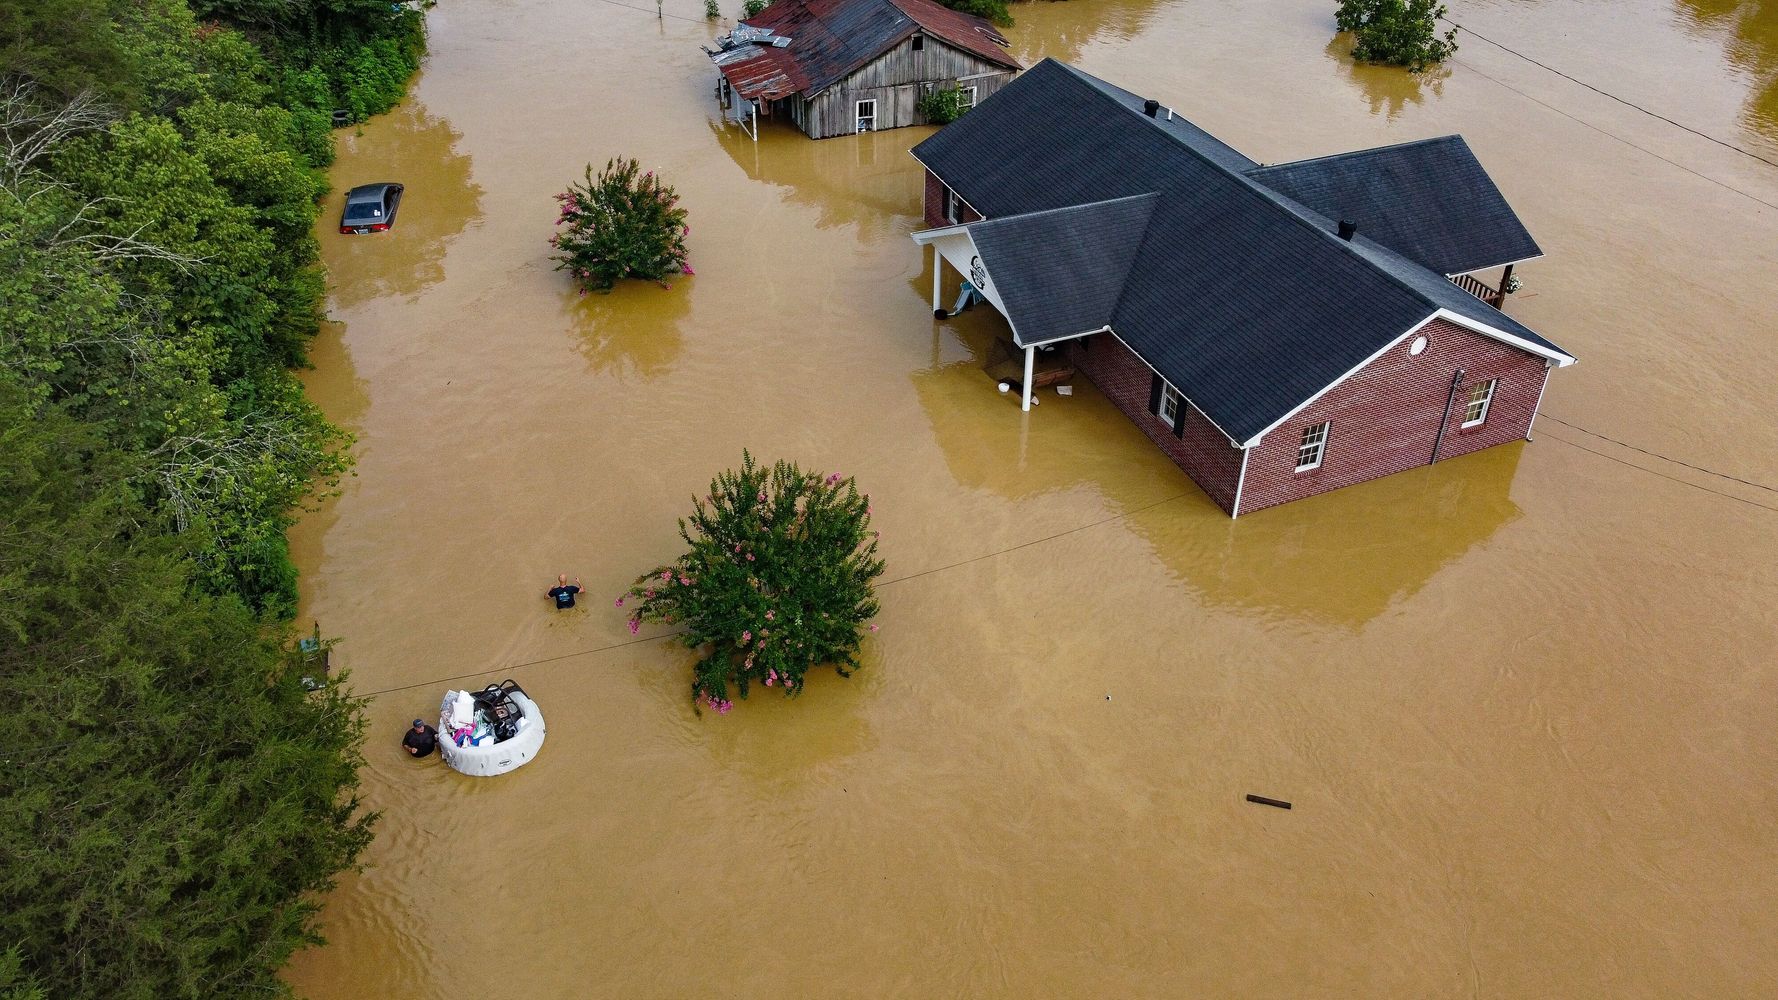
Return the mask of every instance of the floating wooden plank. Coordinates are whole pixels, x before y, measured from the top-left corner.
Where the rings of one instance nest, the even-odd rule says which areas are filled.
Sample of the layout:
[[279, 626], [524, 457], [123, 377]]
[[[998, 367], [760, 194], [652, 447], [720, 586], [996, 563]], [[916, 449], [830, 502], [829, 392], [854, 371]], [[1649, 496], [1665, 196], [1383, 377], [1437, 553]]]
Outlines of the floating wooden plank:
[[1290, 802], [1266, 797], [1248, 793], [1245, 797], [1246, 801], [1258, 804], [1266, 805], [1288, 810], [1292, 809], [1292, 803]]

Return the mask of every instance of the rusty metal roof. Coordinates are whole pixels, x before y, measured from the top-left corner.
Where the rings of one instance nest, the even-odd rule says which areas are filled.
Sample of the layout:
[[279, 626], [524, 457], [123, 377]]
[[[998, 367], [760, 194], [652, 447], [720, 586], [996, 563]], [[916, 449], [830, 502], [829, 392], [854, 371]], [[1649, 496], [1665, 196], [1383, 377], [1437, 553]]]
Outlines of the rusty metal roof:
[[991, 63], [1017, 70], [1021, 66], [1004, 51], [1008, 41], [986, 20], [948, 9], [928, 0], [779, 0], [717, 42], [722, 47], [710, 53], [712, 60], [742, 98], [772, 100], [798, 93], [813, 94], [825, 89], [919, 31]]

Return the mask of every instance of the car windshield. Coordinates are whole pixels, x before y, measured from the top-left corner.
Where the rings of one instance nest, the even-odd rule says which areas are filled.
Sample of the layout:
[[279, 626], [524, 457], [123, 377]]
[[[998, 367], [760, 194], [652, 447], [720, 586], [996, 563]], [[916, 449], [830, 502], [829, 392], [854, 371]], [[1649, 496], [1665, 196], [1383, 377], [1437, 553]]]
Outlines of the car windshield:
[[375, 202], [363, 202], [347, 204], [345, 216], [348, 220], [374, 219], [382, 217], [382, 210], [380, 204]]

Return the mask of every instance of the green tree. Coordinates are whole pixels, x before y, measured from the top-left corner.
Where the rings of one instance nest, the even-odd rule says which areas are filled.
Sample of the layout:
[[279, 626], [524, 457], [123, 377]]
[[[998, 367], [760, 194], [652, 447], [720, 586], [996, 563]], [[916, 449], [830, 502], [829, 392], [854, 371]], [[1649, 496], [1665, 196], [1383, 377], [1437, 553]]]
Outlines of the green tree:
[[1341, 0], [1336, 19], [1339, 30], [1354, 34], [1353, 57], [1361, 61], [1402, 66], [1418, 72], [1449, 57], [1458, 49], [1455, 40], [1456, 28], [1452, 27], [1441, 36], [1437, 33], [1437, 23], [1447, 12], [1445, 5], [1434, 0]]
[[967, 110], [961, 89], [953, 87], [933, 90], [921, 96], [917, 105], [917, 109], [929, 124], [944, 125], [953, 122]]
[[936, 0], [943, 6], [987, 20], [1002, 27], [1011, 26], [1014, 22], [1006, 0]]
[[680, 535], [690, 548], [675, 561], [641, 576], [617, 606], [632, 606], [631, 632], [647, 621], [682, 626], [681, 642], [703, 653], [695, 666], [693, 696], [719, 712], [727, 712], [730, 685], [744, 698], [751, 683], [761, 683], [793, 695], [801, 691], [808, 669], [831, 663], [843, 677], [855, 666], [862, 635], [879, 608], [870, 583], [884, 571], [870, 517], [869, 497], [859, 493], [853, 480], [836, 474], [823, 477], [782, 461], [765, 470], [745, 453], [741, 468], [718, 475], [708, 494], [680, 524]]
[[618, 280], [629, 277], [658, 281], [665, 287], [665, 278], [676, 273], [693, 274], [687, 260], [687, 212], [678, 206], [678, 194], [651, 171], [643, 172], [635, 159], [612, 158], [595, 180], [589, 164], [584, 179], [558, 195], [560, 231], [549, 240], [556, 249], [557, 270], [567, 270], [583, 291], [608, 292]]
[[0, 935], [24, 958], [18, 978], [60, 998], [196, 998], [281, 992], [275, 970], [297, 947], [316, 942], [316, 900], [369, 842], [371, 818], [355, 798], [363, 707], [337, 684], [312, 693], [302, 687], [299, 663], [238, 599], [196, 589], [181, 538], [158, 533], [132, 488], [138, 460], [113, 448], [94, 426], [0, 384], [0, 692], [16, 725], [0, 785]]

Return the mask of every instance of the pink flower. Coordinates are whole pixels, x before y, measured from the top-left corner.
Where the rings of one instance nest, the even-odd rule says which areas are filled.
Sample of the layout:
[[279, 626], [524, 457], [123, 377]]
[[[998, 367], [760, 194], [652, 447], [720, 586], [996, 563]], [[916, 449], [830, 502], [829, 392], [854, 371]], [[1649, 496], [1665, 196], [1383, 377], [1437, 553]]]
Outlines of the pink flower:
[[727, 714], [733, 709], [733, 703], [729, 701], [725, 700], [718, 705], [717, 710], [719, 714]]
[[614, 603], [614, 607], [621, 608], [624, 606], [624, 597], [618, 597]]
[[692, 581], [689, 577], [683, 576], [679, 576], [680, 585], [687, 586], [691, 585]]
[[878, 626], [873, 623], [868, 626], [870, 632], [874, 633], [878, 631]]
[[765, 492], [758, 493], [757, 500], [759, 502], [765, 502], [767, 498]]
[[741, 546], [738, 542], [734, 547], [734, 552], [739, 553], [741, 550]]
[[627, 622], [630, 633], [633, 635], [638, 633], [640, 624], [639, 619], [633, 617]]
[[654, 592], [651, 588], [650, 590], [645, 590], [644, 595], [644, 599], [650, 599], [654, 596]]
[[669, 569], [661, 573], [661, 579], [670, 581], [673, 574]]
[[753, 634], [749, 629], [743, 632], [740, 642], [745, 643], [751, 642], [753, 638]]
[[774, 686], [775, 682], [775, 673], [767, 678], [765, 682], [767, 686]]
[[746, 554], [747, 561], [755, 561], [755, 557], [753, 553], [750, 552]]
[[681, 264], [681, 273], [690, 276], [695, 274], [695, 272], [689, 264]]
[[756, 643], [756, 649], [763, 649], [767, 641], [763, 638], [759, 638]]
[[774, 620], [774, 613], [772, 610], [768, 609], [764, 617], [768, 621]]
[[754, 660], [753, 656], [750, 655], [744, 659], [744, 667], [749, 668], [753, 667]]

